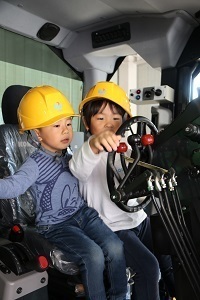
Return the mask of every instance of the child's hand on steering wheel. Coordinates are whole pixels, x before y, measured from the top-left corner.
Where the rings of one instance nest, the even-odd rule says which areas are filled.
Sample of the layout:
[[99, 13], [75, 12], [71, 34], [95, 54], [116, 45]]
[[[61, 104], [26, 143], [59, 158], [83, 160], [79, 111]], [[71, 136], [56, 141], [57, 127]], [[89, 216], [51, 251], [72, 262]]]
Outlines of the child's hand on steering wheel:
[[121, 135], [116, 135], [113, 131], [107, 130], [105, 131], [100, 133], [100, 134], [92, 136], [89, 142], [91, 148], [94, 153], [97, 154], [100, 152], [105, 151], [109, 152], [116, 151], [118, 146], [121, 138]]

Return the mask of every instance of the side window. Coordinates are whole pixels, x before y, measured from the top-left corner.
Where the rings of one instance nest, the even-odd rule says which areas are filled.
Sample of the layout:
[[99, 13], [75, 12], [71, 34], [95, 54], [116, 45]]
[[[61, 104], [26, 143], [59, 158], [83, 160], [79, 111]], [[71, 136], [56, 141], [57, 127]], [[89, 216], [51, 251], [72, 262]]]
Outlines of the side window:
[[[34, 86], [47, 84], [59, 89], [70, 101], [77, 114], [78, 112], [78, 106], [82, 99], [82, 88], [83, 84], [81, 78], [61, 59], [46, 45], [37, 41], [27, 38], [4, 29], [0, 28], [0, 103], [4, 92], [8, 86], [18, 84], [16, 85]], [[73, 120], [73, 125], [74, 131], [78, 131], [80, 119], [75, 117]], [[2, 115], [0, 110], [0, 124], [3, 123]]]
[[194, 99], [198, 97], [200, 97], [200, 72], [193, 80], [192, 96], [192, 99]]

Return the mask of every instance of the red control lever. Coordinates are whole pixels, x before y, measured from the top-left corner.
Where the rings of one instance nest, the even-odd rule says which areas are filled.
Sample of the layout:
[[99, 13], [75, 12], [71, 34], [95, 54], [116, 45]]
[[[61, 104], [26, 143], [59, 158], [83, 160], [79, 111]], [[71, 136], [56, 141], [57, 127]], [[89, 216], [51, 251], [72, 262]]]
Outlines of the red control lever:
[[154, 136], [150, 134], [146, 134], [141, 137], [141, 142], [143, 146], [152, 145], [154, 142]]
[[44, 256], [41, 255], [37, 257], [37, 270], [40, 271], [45, 271], [49, 266], [49, 264], [47, 258]]
[[24, 236], [24, 231], [21, 225], [20, 224], [17, 224], [13, 225], [10, 231], [9, 236], [9, 240], [13, 242], [21, 242], [23, 240]]
[[38, 272], [42, 272], [48, 269], [49, 265], [49, 263], [46, 257], [42, 255], [38, 255], [36, 256], [32, 259], [30, 260], [26, 263], [26, 267], [31, 270], [36, 270]]
[[123, 153], [127, 151], [128, 149], [127, 144], [125, 142], [121, 142], [117, 148], [117, 153]]

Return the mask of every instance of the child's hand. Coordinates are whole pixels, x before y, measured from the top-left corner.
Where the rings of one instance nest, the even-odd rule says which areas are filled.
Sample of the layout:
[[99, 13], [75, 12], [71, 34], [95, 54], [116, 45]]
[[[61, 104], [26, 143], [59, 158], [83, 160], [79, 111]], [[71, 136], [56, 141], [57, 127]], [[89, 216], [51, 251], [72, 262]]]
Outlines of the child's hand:
[[120, 141], [121, 137], [121, 135], [116, 135], [114, 132], [110, 131], [105, 131], [101, 133], [97, 135], [96, 135], [91, 138], [89, 143], [92, 150], [95, 154], [99, 154], [98, 153], [105, 150], [109, 152], [116, 151]]

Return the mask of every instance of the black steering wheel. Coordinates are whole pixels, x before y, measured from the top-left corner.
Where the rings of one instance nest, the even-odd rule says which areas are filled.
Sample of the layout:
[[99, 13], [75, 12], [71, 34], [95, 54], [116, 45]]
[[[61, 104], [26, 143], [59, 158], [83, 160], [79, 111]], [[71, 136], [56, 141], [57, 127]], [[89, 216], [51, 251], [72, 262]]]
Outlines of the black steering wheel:
[[[130, 133], [127, 138], [127, 142], [129, 145], [130, 150], [125, 142], [120, 143], [117, 151], [113, 151], [108, 154], [107, 165], [107, 181], [111, 200], [121, 209], [127, 212], [135, 212], [147, 206], [147, 204], [151, 201], [150, 192], [152, 181], [152, 173], [145, 166], [146, 163], [151, 164], [153, 156], [152, 145], [154, 141], [154, 137], [158, 132], [158, 130], [154, 124], [148, 119], [141, 116], [137, 116], [129, 119], [124, 122], [117, 131], [115, 134], [125, 136], [125, 133], [129, 131]], [[140, 204], [132, 206], [128, 204], [129, 200], [135, 198], [140, 199]], [[132, 126], [133, 124], [137, 124], [137, 132], [134, 134]], [[120, 166], [116, 165], [116, 161], [119, 161], [120, 156]], [[124, 154], [130, 151], [129, 155]], [[147, 129], [151, 131], [147, 134]], [[121, 171], [123, 171], [123, 175], [121, 175]]]

